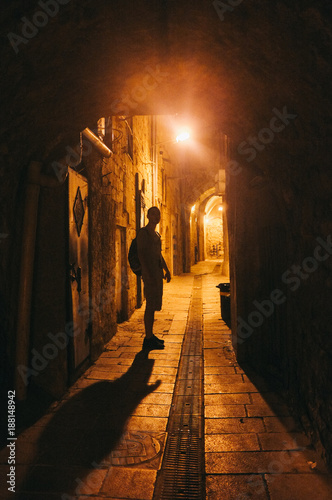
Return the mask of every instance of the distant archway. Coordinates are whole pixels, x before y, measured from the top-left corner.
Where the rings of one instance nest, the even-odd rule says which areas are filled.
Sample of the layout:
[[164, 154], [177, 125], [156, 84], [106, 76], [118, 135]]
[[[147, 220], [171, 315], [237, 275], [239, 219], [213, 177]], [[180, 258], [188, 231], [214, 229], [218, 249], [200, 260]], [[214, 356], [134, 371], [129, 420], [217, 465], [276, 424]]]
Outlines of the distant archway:
[[224, 229], [223, 212], [224, 208], [222, 196], [212, 196], [206, 204], [204, 219], [204, 255], [205, 259], [213, 259], [224, 260]]
[[229, 256], [228, 229], [226, 213], [225, 195], [217, 192], [216, 187], [209, 189], [202, 194], [191, 208], [190, 221], [191, 262], [193, 264], [199, 261], [210, 259], [220, 260], [222, 263], [221, 270], [224, 275], [229, 276]]

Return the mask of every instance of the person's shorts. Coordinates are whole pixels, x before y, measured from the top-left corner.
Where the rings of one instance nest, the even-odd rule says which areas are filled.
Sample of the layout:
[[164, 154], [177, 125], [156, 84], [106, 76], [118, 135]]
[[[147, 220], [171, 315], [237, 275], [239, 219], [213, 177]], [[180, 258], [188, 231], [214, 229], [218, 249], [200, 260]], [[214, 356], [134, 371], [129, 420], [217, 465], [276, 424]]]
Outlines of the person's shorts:
[[162, 307], [163, 284], [163, 279], [160, 280], [156, 280], [152, 283], [148, 283], [144, 282], [144, 293], [146, 300], [146, 306], [155, 311], [160, 311]]

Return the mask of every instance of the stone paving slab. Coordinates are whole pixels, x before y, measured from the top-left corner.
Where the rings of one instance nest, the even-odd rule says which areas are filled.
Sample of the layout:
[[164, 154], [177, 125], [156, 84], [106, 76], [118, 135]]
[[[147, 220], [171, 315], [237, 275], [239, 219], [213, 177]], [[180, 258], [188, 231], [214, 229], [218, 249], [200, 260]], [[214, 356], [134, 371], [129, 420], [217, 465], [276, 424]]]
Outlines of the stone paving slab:
[[260, 416], [276, 416], [280, 417], [289, 416], [289, 410], [287, 406], [286, 405], [276, 406], [273, 408], [267, 404], [262, 404], [258, 405], [246, 405], [247, 414], [249, 417]]
[[311, 500], [315, 499], [324, 500], [331, 500], [332, 484], [331, 478], [314, 473], [310, 474], [303, 474], [284, 474], [266, 475], [265, 478], [270, 494], [271, 500]]
[[247, 417], [245, 405], [229, 405], [216, 406], [214, 405], [209, 405], [205, 407], [205, 418], [238, 417]]
[[205, 378], [209, 375], [228, 375], [235, 374], [235, 367], [233, 366], [206, 366], [205, 369]]
[[133, 416], [155, 417], [159, 417], [168, 418], [170, 410], [169, 405], [156, 405], [140, 404], [132, 413]]
[[253, 433], [244, 433], [242, 434], [229, 434], [207, 435], [205, 437], [205, 449], [206, 453], [226, 452], [237, 451], [256, 451], [260, 450], [260, 444], [257, 435]]
[[272, 433], [266, 432], [268, 433], [262, 433], [257, 435], [262, 450], [300, 450], [310, 448], [310, 442], [308, 438], [304, 433], [298, 432], [291, 433], [281, 432]]
[[[243, 382], [244, 383], [239, 383], [235, 382], [234, 384], [228, 383], [215, 383], [211, 384], [205, 383], [205, 391], [207, 394], [230, 393], [228, 394], [243, 393], [260, 392], [259, 388], [252, 384]], [[266, 392], [268, 390], [266, 386]]]
[[170, 406], [172, 401], [172, 398], [173, 394], [171, 393], [157, 393], [155, 392], [145, 396], [145, 398], [141, 400], [146, 404], [166, 405]]
[[[154, 391], [155, 394], [161, 393], [166, 394], [171, 394], [172, 396], [174, 389], [174, 384], [172, 383], [165, 383], [161, 380], [157, 390]], [[158, 378], [157, 380], [159, 380]]]
[[204, 399], [206, 406], [222, 406], [232, 404], [237, 404], [241, 405], [250, 404], [251, 402], [249, 393], [231, 394], [207, 394], [206, 392]]
[[243, 383], [242, 375], [233, 373], [234, 374], [215, 374], [211, 375], [207, 374], [204, 375], [204, 380], [206, 385], [211, 385], [218, 384], [218, 386], [222, 388], [226, 385], [227, 389], [228, 388], [228, 384]]
[[103, 485], [101, 492], [103, 495], [112, 494], [112, 498], [116, 497], [135, 500], [149, 500], [153, 498], [154, 485], [157, 471], [125, 468], [112, 467], [109, 471]]
[[277, 405], [281, 406], [281, 405], [285, 404], [285, 400], [279, 395], [272, 392], [266, 392], [262, 393], [253, 393], [250, 395], [253, 404], [263, 404], [267, 403], [271, 405]]
[[[113, 363], [115, 362], [109, 363], [102, 360], [102, 361], [95, 364], [96, 368], [101, 372], [105, 372], [110, 373], [114, 372], [121, 376], [123, 373], [127, 372], [128, 368], [128, 367], [132, 363], [128, 362], [128, 365], [118, 364]], [[114, 357], [110, 359], [114, 360]]]
[[[206, 479], [206, 500], [244, 500], [248, 499], [259, 500], [270, 500], [264, 479], [261, 475], [236, 475], [228, 474], [226, 475], [209, 475]], [[278, 500], [283, 500], [281, 496]]]
[[81, 467], [77, 466], [66, 467], [53, 465], [47, 466], [41, 466], [37, 465], [29, 470], [22, 489], [25, 492], [44, 492], [45, 500], [49, 493], [58, 493], [58, 499], [65, 492], [81, 494], [95, 494], [99, 492], [105, 479], [108, 471], [104, 469], [97, 469], [91, 470], [90, 467]]
[[262, 418], [205, 418], [205, 430], [206, 434], [213, 434], [246, 433], [252, 432], [256, 433], [263, 432], [265, 431], [264, 423]]
[[264, 416], [264, 423], [267, 432], [285, 432], [283, 431], [292, 432], [298, 432], [302, 430], [300, 423], [295, 420], [294, 418], [281, 416], [279, 417], [268, 417]]
[[[301, 473], [316, 474], [310, 469], [309, 460], [304, 455], [297, 451], [260, 451], [224, 452], [205, 453], [205, 469], [207, 474], [213, 474], [217, 473], [222, 474], [236, 474], [261, 473]], [[311, 458], [315, 457], [313, 453]]]

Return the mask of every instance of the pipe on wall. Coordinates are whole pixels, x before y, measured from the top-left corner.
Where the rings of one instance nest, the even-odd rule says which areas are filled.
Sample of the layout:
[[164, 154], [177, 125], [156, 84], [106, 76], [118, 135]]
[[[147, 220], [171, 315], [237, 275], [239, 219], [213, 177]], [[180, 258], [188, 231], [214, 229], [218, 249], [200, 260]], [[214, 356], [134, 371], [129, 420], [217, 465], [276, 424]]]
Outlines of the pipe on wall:
[[91, 143], [100, 154], [104, 157], [109, 157], [112, 155], [112, 151], [92, 132], [89, 128], [85, 128], [82, 133]]
[[42, 163], [33, 160], [29, 165], [28, 169], [24, 211], [23, 229], [21, 249], [20, 271], [18, 303], [16, 339], [16, 357], [15, 382], [16, 396], [17, 400], [25, 400], [27, 395], [27, 385], [29, 365], [30, 329], [31, 304], [33, 280], [35, 248], [37, 225], [39, 196], [41, 186], [46, 187], [57, 187], [63, 184], [66, 180], [66, 176], [60, 182], [41, 173]]

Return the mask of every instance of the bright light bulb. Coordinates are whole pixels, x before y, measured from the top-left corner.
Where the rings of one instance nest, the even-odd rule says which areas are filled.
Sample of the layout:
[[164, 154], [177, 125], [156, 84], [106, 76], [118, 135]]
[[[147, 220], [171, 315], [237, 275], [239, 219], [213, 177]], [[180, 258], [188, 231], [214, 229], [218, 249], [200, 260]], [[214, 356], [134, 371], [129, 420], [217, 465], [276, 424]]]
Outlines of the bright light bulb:
[[221, 211], [223, 210], [223, 207], [221, 206], [219, 206], [218, 210]]
[[182, 132], [176, 137], [176, 141], [178, 142], [181, 142], [186, 140], [190, 138], [190, 134], [188, 130]]

